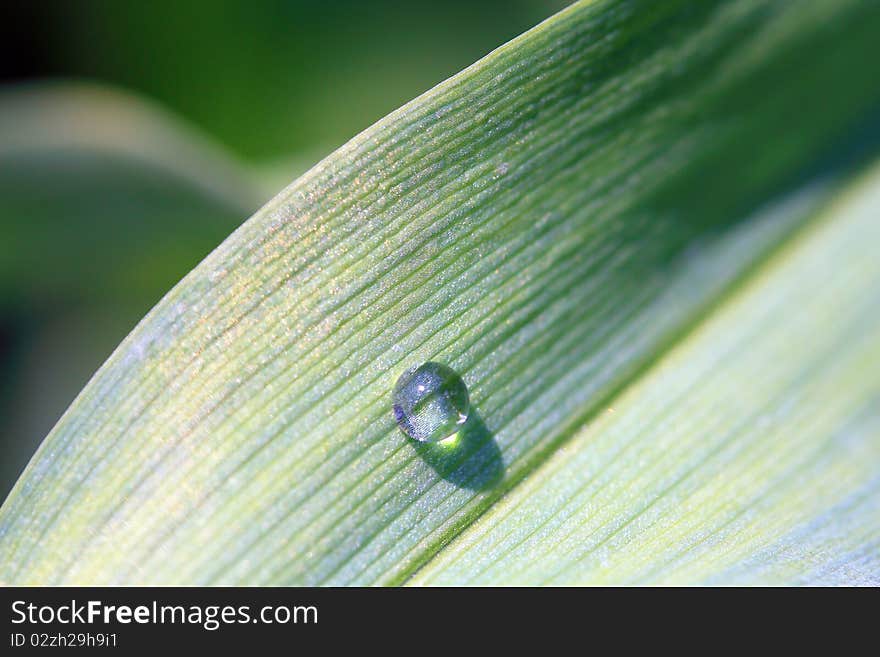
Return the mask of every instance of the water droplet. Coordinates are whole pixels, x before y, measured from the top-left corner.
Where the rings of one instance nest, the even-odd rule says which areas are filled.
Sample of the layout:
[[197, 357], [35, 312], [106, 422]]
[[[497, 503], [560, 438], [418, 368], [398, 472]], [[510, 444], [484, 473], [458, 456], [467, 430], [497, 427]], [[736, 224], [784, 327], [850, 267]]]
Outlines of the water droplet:
[[396, 384], [393, 397], [393, 410], [395, 419], [402, 430], [410, 437], [421, 442], [438, 442], [456, 434], [467, 419], [469, 411], [469, 397], [466, 385], [460, 376], [452, 369], [442, 364], [430, 361], [401, 375]]

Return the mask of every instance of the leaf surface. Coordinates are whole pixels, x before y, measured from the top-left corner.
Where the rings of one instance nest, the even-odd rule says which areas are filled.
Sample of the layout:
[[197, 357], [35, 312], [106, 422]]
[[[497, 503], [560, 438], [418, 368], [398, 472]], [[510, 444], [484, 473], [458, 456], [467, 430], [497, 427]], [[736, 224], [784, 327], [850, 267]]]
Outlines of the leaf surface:
[[782, 251], [702, 325], [501, 502], [495, 505], [416, 577], [415, 583], [524, 584], [725, 584], [880, 585], [880, 358], [880, 262], [875, 251], [880, 234], [880, 167], [823, 213], [821, 220]]

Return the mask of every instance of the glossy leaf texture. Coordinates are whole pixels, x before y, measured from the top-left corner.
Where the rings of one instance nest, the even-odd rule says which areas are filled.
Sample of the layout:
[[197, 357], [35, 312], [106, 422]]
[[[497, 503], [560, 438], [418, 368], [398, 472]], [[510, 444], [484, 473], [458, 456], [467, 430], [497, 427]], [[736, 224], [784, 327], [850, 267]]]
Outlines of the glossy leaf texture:
[[880, 166], [872, 174], [824, 211], [816, 224], [799, 236], [609, 407], [415, 577], [417, 583], [462, 584], [723, 584], [880, 585], [880, 339], [880, 261], [875, 252], [880, 233]]
[[[242, 226], [162, 300], [104, 365], [43, 444], [0, 512], [0, 580], [19, 583], [394, 584], [439, 573], [445, 547], [486, 513], [487, 520], [581, 437], [613, 400], [639, 390], [658, 362], [780, 245], [792, 238], [848, 170], [836, 156], [849, 143], [880, 97], [871, 69], [850, 62], [877, 59], [880, 11], [862, 2], [814, 2], [794, 13], [787, 3], [740, 2], [599, 2], [574, 5], [387, 117], [302, 176]], [[393, 384], [404, 370], [429, 360], [451, 365], [469, 384], [472, 420], [453, 449], [416, 447], [396, 427], [390, 411]], [[647, 492], [620, 513], [636, 514]]]

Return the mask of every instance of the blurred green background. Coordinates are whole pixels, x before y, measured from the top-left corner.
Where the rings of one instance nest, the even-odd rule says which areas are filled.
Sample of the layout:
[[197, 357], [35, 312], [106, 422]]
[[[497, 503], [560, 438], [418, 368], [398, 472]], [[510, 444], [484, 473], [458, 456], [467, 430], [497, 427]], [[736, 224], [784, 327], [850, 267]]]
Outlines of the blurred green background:
[[258, 207], [311, 165], [384, 115], [565, 6], [567, 1], [509, 0], [393, 2], [389, 0], [314, 2], [290, 0], [125, 2], [86, 0], [75, 2], [4, 2], [0, 100], [0, 499], [4, 498], [37, 446], [96, 369], [157, 300]]

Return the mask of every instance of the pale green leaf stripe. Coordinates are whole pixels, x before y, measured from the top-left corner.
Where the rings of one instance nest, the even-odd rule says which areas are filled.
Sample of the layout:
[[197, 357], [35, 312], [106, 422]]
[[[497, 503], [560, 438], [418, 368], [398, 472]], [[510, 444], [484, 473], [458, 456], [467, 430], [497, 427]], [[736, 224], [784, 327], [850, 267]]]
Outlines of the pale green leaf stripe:
[[40, 152], [58, 156], [72, 152], [87, 152], [111, 154], [124, 160], [134, 161], [165, 171], [199, 189], [209, 198], [216, 198], [243, 212], [252, 211], [254, 198], [260, 189], [248, 171], [220, 146], [144, 98], [95, 84], [60, 80], [16, 85], [0, 91], [0, 163], [11, 168], [20, 157], [29, 158]]
[[[403, 580], [533, 468], [597, 407], [649, 363], [733, 279], [761, 257], [791, 221], [736, 225], [743, 213], [844, 132], [876, 98], [870, 67], [848, 65], [874, 56], [879, 12], [861, 2], [814, 2], [793, 13], [789, 4], [744, 1], [717, 3], [606, 2], [573, 6], [377, 124], [293, 184], [241, 228], [167, 296], [116, 351], [49, 436], [0, 512], [0, 580], [11, 582], [389, 583]], [[433, 357], [462, 372], [493, 440], [436, 459], [416, 452], [392, 423], [389, 396], [396, 377], [408, 366]], [[691, 270], [694, 250], [718, 254], [718, 263]], [[821, 96], [823, 111], [802, 112], [806, 102]]]
[[57, 309], [59, 298], [71, 303], [111, 301], [141, 308], [137, 318], [239, 224], [269, 195], [262, 193], [252, 174], [219, 146], [136, 95], [88, 83], [51, 81], [16, 85], [0, 92], [0, 305], [15, 312], [19, 307]]
[[880, 584], [880, 258], [876, 257], [880, 234], [880, 167], [871, 178], [828, 209], [827, 217], [781, 253], [703, 325], [511, 493], [478, 520], [413, 579], [416, 584], [702, 583], [721, 584]]

